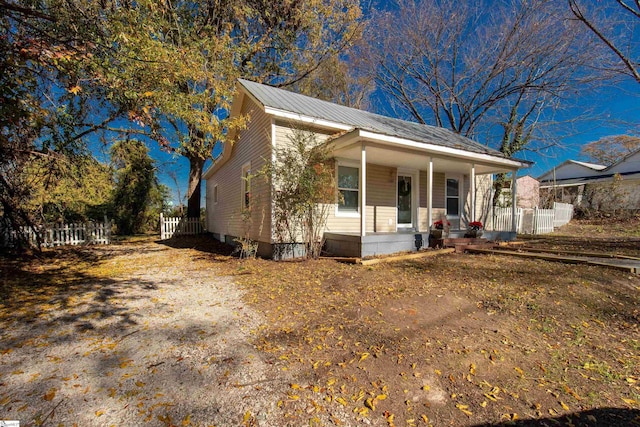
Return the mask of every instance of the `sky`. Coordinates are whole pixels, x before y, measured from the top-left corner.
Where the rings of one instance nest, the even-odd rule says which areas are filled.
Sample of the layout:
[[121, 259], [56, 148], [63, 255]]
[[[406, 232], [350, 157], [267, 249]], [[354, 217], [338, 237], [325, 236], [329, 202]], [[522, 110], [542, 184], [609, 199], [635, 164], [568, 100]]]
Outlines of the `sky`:
[[[597, 93], [578, 91], [573, 99], [568, 101], [573, 107], [565, 114], [583, 119], [577, 122], [571, 133], [562, 139], [561, 146], [555, 146], [543, 152], [522, 151], [514, 157], [535, 162], [531, 168], [520, 170], [519, 175], [529, 175], [537, 177], [568, 159], [579, 160], [587, 160], [580, 153], [581, 146], [605, 136], [624, 134], [640, 135], [640, 85], [629, 76], [614, 84], [610, 84], [599, 89]], [[151, 152], [157, 163], [160, 182], [168, 187], [173, 195], [173, 203], [178, 203], [178, 193], [184, 199], [187, 186], [189, 163], [185, 158], [164, 152], [155, 143], [149, 144]], [[370, 7], [390, 9], [390, 0], [374, 0]], [[374, 104], [371, 109], [373, 112], [382, 113], [384, 109]], [[172, 177], [172, 173], [177, 177], [177, 184]], [[640, 37], [640, 34], [632, 34], [631, 37]]]

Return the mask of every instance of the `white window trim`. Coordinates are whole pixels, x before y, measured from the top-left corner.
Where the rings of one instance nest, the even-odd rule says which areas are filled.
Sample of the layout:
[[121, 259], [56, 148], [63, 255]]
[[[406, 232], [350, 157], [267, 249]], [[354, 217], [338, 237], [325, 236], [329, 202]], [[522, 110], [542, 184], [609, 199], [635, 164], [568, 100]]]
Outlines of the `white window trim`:
[[250, 161], [243, 164], [241, 168], [241, 209], [246, 209], [250, 207], [251, 200], [250, 199], [248, 207], [245, 203], [245, 195], [247, 191], [251, 192], [250, 185], [247, 189], [248, 182], [244, 179], [246, 171], [247, 172], [251, 173], [251, 163]]
[[[464, 211], [463, 212], [464, 204], [463, 196], [464, 188], [464, 174], [445, 174], [445, 197], [444, 202], [445, 210], [445, 214], [448, 218], [447, 211], [447, 201], [448, 197], [447, 184], [447, 179], [454, 179], [458, 180], [458, 215], [454, 218], [458, 218], [462, 222]], [[452, 219], [455, 216], [451, 215]]]
[[213, 187], [212, 192], [213, 204], [216, 205], [218, 204], [219, 198], [219, 191], [218, 184], [214, 184]]
[[[358, 212], [347, 212], [339, 210], [339, 204], [337, 199], [335, 205], [335, 217], [352, 218], [360, 218], [360, 209], [362, 193], [361, 190], [362, 183], [359, 177], [358, 188]], [[339, 166], [343, 166], [350, 167], [358, 169], [358, 177], [360, 174], [360, 163], [356, 161], [347, 159], [343, 159], [337, 158], [335, 165], [336, 198], [339, 193], [338, 180]], [[356, 190], [350, 189], [354, 192]]]

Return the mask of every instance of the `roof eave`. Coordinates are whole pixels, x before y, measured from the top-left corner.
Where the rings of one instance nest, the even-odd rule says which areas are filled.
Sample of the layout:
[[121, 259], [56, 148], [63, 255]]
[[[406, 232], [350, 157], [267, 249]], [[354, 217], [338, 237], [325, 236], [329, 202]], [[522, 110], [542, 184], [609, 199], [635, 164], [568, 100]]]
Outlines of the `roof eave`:
[[360, 129], [356, 129], [335, 139], [330, 142], [335, 149], [339, 149], [360, 141], [367, 141], [402, 147], [433, 154], [439, 154], [464, 160], [482, 162], [500, 165], [508, 169], [518, 169], [530, 167], [533, 163], [528, 161], [497, 156], [454, 148], [396, 137]]

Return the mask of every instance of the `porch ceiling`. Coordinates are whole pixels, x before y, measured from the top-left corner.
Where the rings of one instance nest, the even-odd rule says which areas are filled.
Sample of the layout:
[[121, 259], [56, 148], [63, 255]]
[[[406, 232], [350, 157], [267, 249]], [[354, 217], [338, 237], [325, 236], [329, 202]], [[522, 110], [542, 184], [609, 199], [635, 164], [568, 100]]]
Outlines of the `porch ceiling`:
[[[426, 170], [430, 155], [423, 152], [399, 148], [380, 147], [374, 144], [367, 144], [366, 151], [367, 163], [400, 168], [418, 170]], [[433, 162], [434, 172], [439, 172], [458, 173], [462, 174], [469, 173], [471, 166], [471, 162], [465, 160], [433, 155]], [[337, 157], [356, 161], [360, 161], [361, 148], [360, 144], [356, 143], [342, 148], [338, 148], [334, 150], [333, 154]], [[485, 174], [496, 173], [510, 170], [494, 165], [488, 165], [479, 162], [475, 164], [475, 174]]]

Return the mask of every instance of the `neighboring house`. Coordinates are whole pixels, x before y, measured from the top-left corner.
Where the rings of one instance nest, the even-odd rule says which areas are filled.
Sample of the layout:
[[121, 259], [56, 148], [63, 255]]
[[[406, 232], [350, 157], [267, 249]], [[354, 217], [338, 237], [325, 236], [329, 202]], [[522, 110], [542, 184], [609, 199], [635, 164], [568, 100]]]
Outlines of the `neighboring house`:
[[541, 194], [558, 202], [572, 203], [577, 206], [581, 205], [599, 210], [632, 209], [640, 209], [640, 149], [629, 154], [611, 166], [607, 166], [568, 160], [548, 171], [539, 177]]
[[[517, 208], [532, 209], [539, 206], [540, 202], [540, 184], [538, 180], [528, 175], [516, 178]], [[499, 197], [499, 206], [511, 206], [512, 202], [512, 197], [511, 179], [507, 179]]]
[[[336, 189], [336, 202], [331, 208], [324, 235], [327, 252], [343, 256], [364, 256], [414, 250], [418, 233], [426, 243], [432, 222], [445, 217], [451, 222], [452, 231], [465, 229], [467, 223], [475, 220], [490, 221], [492, 181], [493, 174], [504, 172], [516, 173], [518, 169], [530, 166], [529, 162], [506, 157], [501, 153], [445, 129], [395, 119], [339, 105], [245, 80], [239, 80], [230, 115], [246, 114], [250, 117], [247, 127], [236, 135], [231, 134], [221, 154], [205, 173], [207, 228], [218, 239], [231, 243], [235, 238], [247, 236], [258, 243], [258, 254], [271, 257], [277, 244], [271, 225], [272, 189], [265, 179], [246, 179], [274, 158], [275, 148], [286, 146], [293, 129], [303, 128], [328, 144], [335, 159], [336, 182], [344, 184]], [[502, 239], [515, 237], [515, 231], [508, 229], [501, 235]]]

